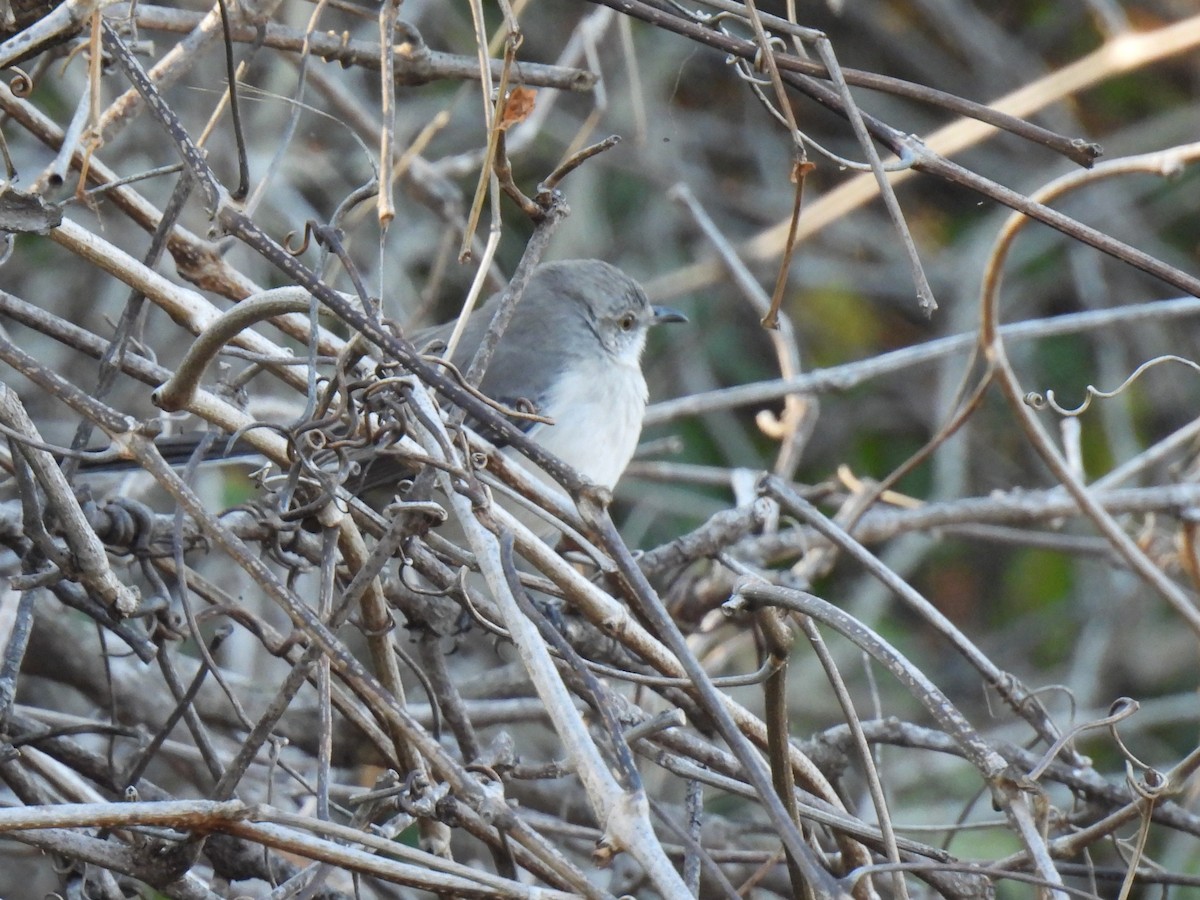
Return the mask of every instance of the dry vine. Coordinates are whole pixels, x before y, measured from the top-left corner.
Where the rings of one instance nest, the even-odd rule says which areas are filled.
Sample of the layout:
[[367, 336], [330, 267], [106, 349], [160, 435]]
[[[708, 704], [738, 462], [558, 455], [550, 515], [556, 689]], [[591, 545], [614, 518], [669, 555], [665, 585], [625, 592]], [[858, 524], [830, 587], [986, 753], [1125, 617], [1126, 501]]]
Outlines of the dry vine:
[[[1044, 36], [1013, 12], [921, 0], [776, 7], [745, 0], [418, 4], [277, 0], [189, 9], [93, 0], [10, 0], [0, 11], [3, 189], [0, 193], [0, 425], [8, 477], [0, 513], [0, 896], [219, 897], [847, 897], [1126, 896], [1155, 885], [1184, 896], [1200, 883], [1200, 815], [1195, 814], [1195, 665], [1200, 632], [1194, 342], [1184, 326], [1200, 312], [1194, 241], [1193, 96], [1109, 111], [1094, 87], [1163, 70], [1192, 87], [1200, 16], [1171, 19], [1153, 2], [1040, 3]], [[692, 333], [651, 347], [651, 440], [613, 499], [529, 440], [511, 415], [405, 336], [507, 285], [512, 305], [543, 257], [603, 257], [644, 278], [655, 298], [692, 292]], [[572, 495], [570, 505], [462, 424], [465, 418], [535, 461]], [[383, 502], [355, 495], [369, 453], [405, 475]], [[551, 548], [511, 508], [536, 506], [570, 537]], [[226, 444], [254, 449], [265, 466], [198, 467]], [[174, 459], [172, 431], [208, 432], [191, 459]], [[1068, 365], [1029, 349], [1065, 346]]]

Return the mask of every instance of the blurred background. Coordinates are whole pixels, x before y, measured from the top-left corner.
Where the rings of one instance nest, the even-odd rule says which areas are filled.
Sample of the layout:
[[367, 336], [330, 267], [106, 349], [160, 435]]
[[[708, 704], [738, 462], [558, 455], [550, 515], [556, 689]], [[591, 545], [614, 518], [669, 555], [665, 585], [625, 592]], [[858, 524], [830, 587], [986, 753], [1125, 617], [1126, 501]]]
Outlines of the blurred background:
[[[547, 259], [601, 257], [641, 280], [653, 301], [684, 309], [691, 325], [654, 334], [645, 358], [652, 399], [643, 450], [618, 488], [614, 514], [629, 546], [649, 551], [754, 498], [754, 474], [772, 468], [831, 515], [928, 445], [984, 371], [973, 350], [984, 276], [1009, 209], [977, 192], [925, 173], [894, 172], [895, 193], [938, 307], [929, 315], [920, 306], [909, 257], [869, 174], [847, 168], [865, 157], [846, 120], [793, 90], [790, 109], [809, 149], [799, 233], [783, 290], [781, 342], [759, 324], [779, 272], [795, 196], [793, 139], [727, 54], [598, 3], [534, 0], [513, 5], [523, 35], [510, 81], [536, 90], [532, 112], [505, 134], [514, 183], [529, 197], [565, 157], [614, 134], [621, 142], [570, 171], [559, 187], [572, 212], [553, 233]], [[1068, 502], [1010, 403], [992, 386], [955, 432], [901, 478], [861, 521], [860, 540], [998, 666], [1037, 692], [1062, 730], [1101, 717], [1120, 696], [1142, 705], [1121, 731], [1139, 760], [1166, 771], [1197, 746], [1197, 631]], [[1036, 222], [1021, 231], [1003, 262], [998, 301], [1002, 324], [1032, 323], [1006, 343], [1022, 391], [1054, 394], [1066, 408], [1083, 402], [1088, 384], [1110, 392], [1146, 361], [1175, 356], [1075, 419], [1037, 410], [1038, 419], [1085, 484], [1131, 465], [1103, 488], [1129, 490], [1115, 513], [1121, 528], [1193, 603], [1197, 588], [1193, 528], [1199, 305], [1162, 306], [1181, 290]], [[983, 104], [1023, 91], [1011, 110], [1044, 128], [1103, 147], [1101, 162], [1186, 145], [1200, 136], [1200, 24], [1193, 3], [1062, 0], [994, 4], [952, 0], [799, 3], [795, 20], [825, 33], [841, 66], [922, 84]], [[381, 230], [373, 200], [350, 208], [340, 220], [347, 256], [387, 317], [410, 330], [457, 314], [492, 228], [500, 231], [488, 292], [502, 285], [521, 257], [534, 225], [511, 201], [484, 202], [470, 263], [457, 261], [488, 140], [479, 80], [450, 77], [395, 88], [396, 218]], [[254, 220], [274, 238], [298, 243], [306, 221], [326, 222], [379, 171], [379, 66], [339, 65], [275, 46], [235, 43]], [[783, 512], [777, 537], [751, 535], [727, 549], [746, 566], [815, 593], [870, 625], [936, 683], [990, 739], [1020, 744], [1031, 737], [933, 622], [844, 555], [816, 565], [805, 551], [817, 537]], [[28, 98], [4, 97], [4, 135], [18, 186], [64, 203], [64, 216], [137, 259], [147, 251], [149, 234], [102, 196], [79, 199], [77, 170], [50, 176], [56, 153], [15, 110], [23, 105], [65, 129], [90, 87], [87, 58], [58, 49], [21, 64], [34, 78]], [[1196, 168], [1180, 164], [1169, 179], [1139, 171], [1086, 184], [1051, 203], [1056, 209], [1187, 273], [1198, 271], [1200, 192]], [[996, 859], [1019, 847], [999, 816], [971, 801], [979, 785], [959, 759], [894, 747], [879, 751], [898, 826], [933, 826], [958, 858]], [[961, 120], [942, 106], [855, 87], [861, 109], [983, 177], [1027, 196], [1080, 166], [1034, 141], [984, 128], [960, 141], [944, 130]], [[1, 289], [103, 337], [121, 317], [130, 288], [44, 236], [19, 235], [0, 273]], [[713, 613], [728, 597], [732, 576], [709, 559], [652, 573], [713, 675], [754, 671], [762, 645], [748, 619]], [[190, 49], [161, 91], [226, 186], [236, 182], [236, 146], [224, 102], [224, 47], [212, 39]], [[448, 53], [478, 73], [471, 5], [406, 0], [402, 53]], [[124, 179], [177, 163], [174, 147], [148, 117], [111, 114], [94, 157]], [[374, 5], [283, 0], [256, 11], [275, 26], [377, 43]], [[928, 722], [906, 687], [870, 668], [852, 642], [829, 639], [862, 716]], [[791, 735], [800, 742], [842, 723], [844, 713], [807, 647], [791, 660]], [[140, 4], [131, 34], [147, 68], [183, 39], [209, 7], [182, 0], [166, 10]], [[178, 220], [259, 288], [289, 283], [254, 251], [216, 234], [195, 192]], [[22, 323], [4, 321], [9, 338], [79, 385], [96, 384], [97, 364]], [[0, 378], [16, 389], [47, 442], [67, 445], [79, 424], [58, 401], [6, 367]], [[1148, 853], [1187, 890], [1200, 871], [1198, 831], [1152, 830]], [[192, 336], [151, 304], [136, 334], [139, 352], [173, 368]], [[785, 407], [784, 394], [723, 402], [720, 390], [827, 371]], [[299, 395], [262, 376], [243, 391], [252, 413], [283, 419]], [[1123, 753], [1102, 729], [1077, 741], [1107, 781], [1123, 786]], [[107, 402], [140, 419], [158, 416], [146, 385], [118, 377]], [[1097, 848], [1100, 886], [1080, 876], [1079, 891], [1116, 897], [1121, 851]], [[211, 483], [214, 510], [243, 501], [254, 489], [235, 471]], [[180, 178], [172, 171], [136, 181], [136, 191], [161, 211]], [[586, 90], [536, 86], [550, 64], [593, 73]], [[339, 290], [354, 291], [343, 264], [303, 254]], [[97, 83], [102, 111], [129, 86], [111, 67]], [[51, 705], [53, 674], [34, 669], [25, 699]], [[501, 57], [503, 13], [486, 2], [482, 28]], [[1117, 314], [1039, 333], [1036, 322], [1107, 310]], [[754, 36], [743, 19], [700, 20], [743, 40]], [[863, 782], [852, 772], [840, 784], [848, 801], [863, 800]], [[201, 284], [207, 299], [225, 308], [237, 292]], [[729, 690], [753, 710], [762, 707], [760, 687]], [[188, 284], [169, 256], [154, 268], [173, 283]], [[245, 647], [222, 661], [254, 675]], [[1052, 801], [1068, 819], [1072, 796], [1058, 788]], [[684, 8], [664, 2], [646, 7], [685, 20]], [[996, 827], [954, 832], [960, 816]], [[1032, 896], [1030, 887], [1004, 884], [1002, 896]], [[758, 72], [758, 90], [776, 103], [768, 75]], [[1186, 784], [1178, 800], [1192, 818], [1192, 789]], [[786, 15], [785, 4], [762, 2], [763, 14]], [[755, 295], [720, 253], [735, 256]], [[95, 481], [99, 493], [140, 488]], [[946, 350], [929, 342], [966, 335]], [[787, 891], [769, 879], [761, 896]]]

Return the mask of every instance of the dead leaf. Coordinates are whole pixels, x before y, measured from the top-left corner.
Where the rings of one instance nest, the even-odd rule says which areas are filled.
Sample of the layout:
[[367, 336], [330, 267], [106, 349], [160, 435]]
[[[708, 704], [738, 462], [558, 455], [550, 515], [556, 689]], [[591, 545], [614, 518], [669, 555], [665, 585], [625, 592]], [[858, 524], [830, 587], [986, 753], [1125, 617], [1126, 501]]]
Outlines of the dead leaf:
[[501, 119], [498, 126], [501, 130], [505, 131], [512, 126], [523, 122], [532, 112], [535, 105], [536, 91], [532, 89], [523, 87], [515, 87], [509, 94], [506, 101]]

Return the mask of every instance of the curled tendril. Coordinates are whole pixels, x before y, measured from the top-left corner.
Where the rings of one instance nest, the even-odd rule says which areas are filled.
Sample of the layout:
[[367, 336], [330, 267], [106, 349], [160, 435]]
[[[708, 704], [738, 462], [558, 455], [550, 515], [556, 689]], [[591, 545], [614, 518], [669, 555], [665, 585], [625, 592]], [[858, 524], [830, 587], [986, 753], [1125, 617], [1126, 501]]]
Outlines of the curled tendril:
[[304, 254], [309, 248], [316, 224], [314, 220], [308, 220], [305, 224], [301, 243], [297, 246], [293, 248], [292, 241], [296, 234], [296, 231], [290, 231], [286, 236], [284, 242], [285, 250], [292, 256], [297, 257]]
[[1135, 776], [1133, 763], [1126, 761], [1126, 782], [1131, 792], [1148, 801], [1155, 802], [1169, 794], [1171, 786], [1169, 781], [1161, 772], [1146, 766], [1141, 778]]
[[23, 99], [28, 97], [33, 93], [34, 83], [30, 75], [23, 70], [15, 66], [10, 68], [13, 75], [9, 83], [10, 89], [15, 96]]
[[749, 61], [730, 53], [725, 59], [725, 64], [734, 67], [739, 78], [753, 86], [771, 86], [771, 79], [756, 73], [761, 71], [758, 55], [753, 61]]
[[1130, 753], [1121, 740], [1116, 730], [1116, 725], [1135, 714], [1140, 708], [1137, 701], [1122, 696], [1111, 705], [1107, 716], [1080, 724], [1059, 737], [1029, 773], [1028, 778], [1032, 781], [1038, 780], [1050, 764], [1064, 747], [1080, 734], [1090, 730], [1107, 727], [1120, 747], [1126, 754], [1128, 758], [1141, 765], [1139, 761]]
[[1073, 409], [1067, 409], [1058, 404], [1053, 390], [1047, 390], [1044, 394], [1037, 392], [1028, 392], [1023, 399], [1025, 404], [1038, 411], [1049, 408], [1063, 417], [1077, 417], [1087, 410], [1094, 398], [1109, 399], [1120, 394], [1150, 368], [1168, 362], [1180, 363], [1200, 373], [1200, 364], [1188, 359], [1173, 355], [1163, 355], [1145, 362], [1136, 369], [1113, 391], [1102, 391], [1089, 384], [1086, 388], [1087, 397], [1079, 406]]
[[[766, 41], [767, 46], [766, 49], [770, 50], [777, 49], [786, 50], [787, 44], [783, 39], [776, 35], [768, 35]], [[760, 71], [764, 71], [767, 67], [763, 57], [764, 48], [760, 46], [756, 51], [753, 63], [754, 67]]]
[[1152, 767], [1140, 760], [1126, 745], [1117, 728], [1119, 723], [1139, 711], [1140, 706], [1135, 699], [1121, 697], [1110, 706], [1110, 714], [1103, 722], [1107, 727], [1114, 742], [1125, 756], [1127, 766], [1132, 765], [1147, 772], [1151, 771]]

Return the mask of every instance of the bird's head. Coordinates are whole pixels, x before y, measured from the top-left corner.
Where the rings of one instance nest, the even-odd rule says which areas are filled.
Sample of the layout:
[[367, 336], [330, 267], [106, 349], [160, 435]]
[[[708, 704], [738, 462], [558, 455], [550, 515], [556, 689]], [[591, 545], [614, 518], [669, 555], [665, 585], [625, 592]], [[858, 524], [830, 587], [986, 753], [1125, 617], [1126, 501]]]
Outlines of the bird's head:
[[618, 360], [636, 365], [640, 359], [648, 331], [653, 325], [669, 322], [687, 322], [686, 316], [670, 307], [651, 306], [640, 285], [616, 267], [599, 260], [571, 260], [542, 265], [534, 276], [544, 290], [539, 295], [554, 298], [565, 306], [559, 308], [562, 313], [571, 315], [584, 325], [603, 349]]

